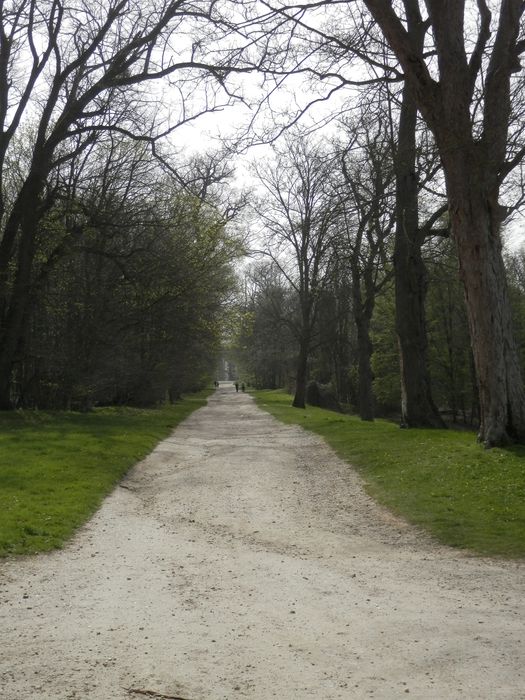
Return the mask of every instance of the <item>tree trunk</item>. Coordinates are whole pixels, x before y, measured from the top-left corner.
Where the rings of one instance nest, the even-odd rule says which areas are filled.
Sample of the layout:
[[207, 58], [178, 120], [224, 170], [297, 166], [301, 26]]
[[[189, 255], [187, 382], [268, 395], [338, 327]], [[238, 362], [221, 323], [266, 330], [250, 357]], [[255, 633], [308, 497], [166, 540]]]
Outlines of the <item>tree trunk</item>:
[[300, 343], [297, 367], [295, 393], [292, 405], [293, 407], [305, 409], [306, 405], [306, 394], [307, 370], [309, 347], [309, 341], [303, 338]]
[[471, 340], [479, 392], [480, 420], [479, 440], [487, 447], [503, 445], [513, 440], [525, 443], [525, 396], [517, 346], [513, 334], [511, 310], [501, 249], [498, 197], [483, 195], [484, 188], [479, 185], [482, 180], [482, 174], [478, 178], [472, 177], [465, 179], [459, 178], [457, 182], [449, 177], [448, 184], [452, 230], [457, 246], [460, 265], [460, 275], [464, 285]]
[[2, 322], [0, 334], [0, 409], [5, 410], [12, 407], [12, 375], [18, 352], [22, 344], [28, 313], [28, 309], [31, 297], [31, 278], [34, 256], [34, 236], [32, 230], [26, 230], [22, 232], [19, 244], [17, 271], [9, 300], [5, 299], [3, 305], [7, 312]]
[[[17, 354], [22, 343], [31, 299], [33, 266], [35, 254], [35, 240], [38, 223], [42, 215], [40, 204], [40, 195], [44, 186], [45, 179], [40, 173], [31, 173], [21, 191], [5, 228], [0, 247], [0, 409], [12, 408], [12, 376]], [[8, 284], [9, 268], [14, 262], [16, 254], [16, 270], [12, 287]], [[15, 249], [15, 242], [18, 234], [18, 250]]]
[[402, 235], [396, 235], [394, 260], [395, 264], [396, 330], [397, 331], [400, 359], [402, 424], [406, 427], [445, 427], [432, 398], [428, 362], [428, 348], [426, 328], [425, 305], [427, 286], [427, 275], [419, 243], [411, 241]]
[[472, 390], [472, 395], [470, 409], [470, 425], [475, 426], [479, 424], [480, 407], [479, 406], [479, 390], [477, 380], [472, 347], [470, 347], [469, 362], [469, 366], [470, 382]]
[[[357, 333], [358, 367], [358, 409], [361, 420], [374, 421], [373, 374], [371, 366], [371, 357], [373, 350], [370, 334], [370, 323], [374, 309], [375, 295], [370, 269], [361, 270], [359, 266], [359, 259], [357, 255], [352, 261], [352, 290], [353, 312]], [[364, 296], [361, 287], [364, 278], [365, 291]]]
[[0, 410], [8, 410], [12, 408], [11, 393], [12, 363], [3, 363], [0, 359]]
[[396, 312], [396, 328], [400, 355], [401, 401], [402, 425], [406, 427], [445, 427], [432, 398], [429, 368], [425, 308], [427, 285], [427, 272], [421, 253], [423, 238], [420, 232], [418, 210], [418, 187], [416, 173], [416, 136], [417, 106], [410, 86], [406, 83], [404, 87], [398, 131], [398, 144], [395, 162], [396, 172], [396, 222], [394, 256]]

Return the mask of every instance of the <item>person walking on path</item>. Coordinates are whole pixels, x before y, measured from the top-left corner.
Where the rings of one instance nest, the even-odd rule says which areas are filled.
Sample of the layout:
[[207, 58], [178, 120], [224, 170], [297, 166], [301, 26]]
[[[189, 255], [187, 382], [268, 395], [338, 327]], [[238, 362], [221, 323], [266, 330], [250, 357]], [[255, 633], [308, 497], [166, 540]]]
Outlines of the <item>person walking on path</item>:
[[238, 382], [235, 382], [235, 388], [237, 393], [238, 393], [239, 387], [239, 386]]

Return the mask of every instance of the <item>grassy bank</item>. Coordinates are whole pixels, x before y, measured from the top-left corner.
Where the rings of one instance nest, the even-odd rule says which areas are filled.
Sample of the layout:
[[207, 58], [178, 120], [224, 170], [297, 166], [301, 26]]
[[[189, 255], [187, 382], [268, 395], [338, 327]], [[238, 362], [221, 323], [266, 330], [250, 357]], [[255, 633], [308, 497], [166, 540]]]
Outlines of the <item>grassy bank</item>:
[[450, 430], [403, 430], [389, 422], [378, 420], [373, 423], [362, 422], [356, 417], [343, 415], [312, 407], [303, 410], [291, 408], [291, 396], [279, 391], [254, 392], [258, 404], [284, 423], [296, 423], [320, 435], [347, 461], [356, 466], [365, 480], [368, 492], [379, 501], [411, 522], [426, 529], [441, 542], [455, 547], [469, 549], [479, 554], [519, 558], [525, 556], [525, 447], [485, 450], [476, 443], [474, 434]]
[[61, 547], [77, 528], [85, 522], [128, 469], [143, 457], [181, 421], [193, 411], [203, 405], [209, 391], [187, 397], [175, 405], [154, 409], [110, 408], [99, 409], [87, 414], [59, 412], [0, 412], [0, 556], [41, 552]]

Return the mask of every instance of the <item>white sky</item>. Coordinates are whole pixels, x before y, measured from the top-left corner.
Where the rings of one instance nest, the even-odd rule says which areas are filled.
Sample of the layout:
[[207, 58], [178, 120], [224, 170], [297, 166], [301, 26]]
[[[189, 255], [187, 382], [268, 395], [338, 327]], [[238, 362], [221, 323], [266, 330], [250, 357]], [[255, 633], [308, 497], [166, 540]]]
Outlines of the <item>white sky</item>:
[[[250, 117], [250, 113], [245, 106], [239, 106], [226, 107], [223, 111], [203, 115], [197, 120], [176, 130], [171, 138], [177, 150], [181, 150], [188, 155], [200, 154], [220, 148], [223, 138], [227, 139], [233, 137], [237, 131], [245, 126]], [[257, 180], [251, 171], [251, 163], [269, 157], [269, 146], [259, 145], [250, 148], [245, 152], [236, 156], [232, 159], [236, 167], [236, 176], [232, 186], [236, 189], [250, 188], [257, 190]], [[517, 212], [510, 223], [504, 231], [503, 237], [505, 246], [514, 251], [525, 244], [525, 212]], [[329, 104], [324, 103], [309, 115], [305, 116], [301, 123], [305, 128], [315, 120], [324, 118], [330, 109]], [[283, 108], [287, 106], [288, 96], [282, 96], [282, 102]], [[335, 104], [333, 109], [338, 108]], [[333, 126], [329, 130], [333, 131]]]

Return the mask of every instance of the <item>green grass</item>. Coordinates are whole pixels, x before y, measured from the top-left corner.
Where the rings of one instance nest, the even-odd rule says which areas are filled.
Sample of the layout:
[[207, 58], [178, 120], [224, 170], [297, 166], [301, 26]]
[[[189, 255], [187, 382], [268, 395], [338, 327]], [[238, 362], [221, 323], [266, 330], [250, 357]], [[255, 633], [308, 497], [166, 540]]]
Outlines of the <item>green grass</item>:
[[303, 410], [291, 408], [291, 397], [280, 391], [253, 392], [259, 405], [284, 423], [295, 423], [322, 436], [342, 458], [355, 466], [364, 478], [368, 492], [394, 512], [426, 530], [442, 543], [484, 555], [520, 558], [525, 557], [525, 447], [517, 446], [506, 449], [485, 450], [476, 442], [474, 433], [451, 430], [402, 430], [394, 424], [386, 421], [364, 422], [353, 416], [348, 416], [312, 407]]
[[147, 455], [160, 440], [167, 436], [176, 425], [193, 411], [205, 404], [209, 391], [204, 391], [184, 399], [177, 404], [156, 409], [104, 408], [85, 414], [69, 412], [0, 412], [0, 556], [41, 552], [61, 547], [98, 507], [103, 499], [132, 465]]

